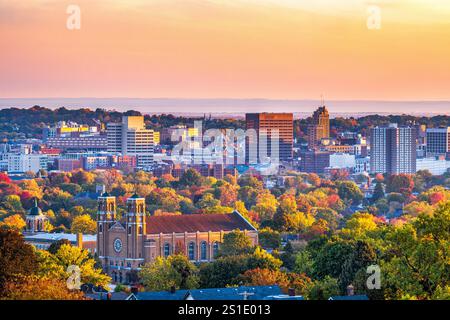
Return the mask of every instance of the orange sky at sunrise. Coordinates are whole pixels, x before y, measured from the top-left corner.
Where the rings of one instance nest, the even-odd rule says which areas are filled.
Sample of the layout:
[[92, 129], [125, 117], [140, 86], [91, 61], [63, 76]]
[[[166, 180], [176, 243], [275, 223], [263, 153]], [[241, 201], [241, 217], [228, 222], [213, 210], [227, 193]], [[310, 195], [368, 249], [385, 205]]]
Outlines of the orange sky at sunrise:
[[[43, 97], [97, 97], [244, 98], [299, 99], [318, 98], [323, 93], [327, 99], [407, 100], [450, 100], [450, 1], [442, 0], [334, 0], [295, 1], [291, 0], [203, 0], [109, 0], [98, 1], [86, 0], [0, 0], [0, 98]], [[77, 3], [81, 9], [81, 30], [67, 30], [66, 25], [66, 6]], [[368, 5], [379, 5], [382, 14], [380, 30], [369, 30], [366, 25]]]

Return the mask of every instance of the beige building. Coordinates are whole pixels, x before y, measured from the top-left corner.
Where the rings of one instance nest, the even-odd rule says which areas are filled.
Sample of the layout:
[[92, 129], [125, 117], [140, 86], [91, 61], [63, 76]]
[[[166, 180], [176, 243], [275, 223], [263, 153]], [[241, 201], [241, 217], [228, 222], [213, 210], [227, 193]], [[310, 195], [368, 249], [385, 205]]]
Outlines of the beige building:
[[107, 123], [107, 136], [108, 152], [119, 153], [125, 156], [135, 156], [137, 159], [137, 166], [145, 169], [152, 165], [153, 161], [154, 147], [154, 130], [146, 129], [143, 116], [124, 116], [121, 123]]
[[127, 201], [127, 208], [126, 213], [120, 221], [116, 219], [116, 198], [105, 193], [98, 200], [97, 252], [104, 270], [111, 276], [114, 282], [133, 282], [136, 273], [144, 263], [152, 261], [160, 256], [166, 257], [174, 253], [184, 253], [192, 262], [206, 262], [214, 260], [225, 234], [237, 229], [244, 231], [252, 240], [255, 246], [258, 242], [258, 234], [256, 229], [241, 215], [236, 211], [229, 214], [199, 214], [164, 216], [146, 216], [145, 209], [145, 199], [133, 194]]

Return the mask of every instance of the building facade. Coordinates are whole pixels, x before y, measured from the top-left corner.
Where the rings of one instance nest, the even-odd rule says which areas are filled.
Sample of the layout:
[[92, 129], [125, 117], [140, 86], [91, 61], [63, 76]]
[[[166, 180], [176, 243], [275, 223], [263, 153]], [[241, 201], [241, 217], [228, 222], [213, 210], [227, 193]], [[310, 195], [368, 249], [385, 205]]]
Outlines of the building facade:
[[444, 128], [430, 128], [426, 130], [426, 152], [428, 156], [432, 156], [447, 155], [450, 151], [450, 127], [446, 127]]
[[308, 147], [311, 149], [315, 149], [319, 144], [322, 139], [326, 139], [330, 137], [330, 130], [329, 113], [326, 107], [322, 106], [317, 109], [313, 114], [312, 119], [312, 123], [308, 126], [307, 130], [308, 138]]
[[107, 148], [108, 152], [120, 154], [124, 156], [135, 156], [137, 160], [137, 166], [143, 168], [148, 168], [153, 164], [154, 144], [154, 131], [152, 130], [146, 129], [143, 116], [124, 116], [121, 123], [107, 123]]
[[205, 262], [213, 260], [218, 251], [225, 234], [237, 229], [244, 231], [252, 240], [253, 244], [258, 244], [258, 234], [256, 229], [236, 211], [230, 214], [209, 214], [205, 215], [199, 214], [163, 216], [146, 216], [145, 199], [133, 194], [127, 201], [127, 208], [123, 219], [118, 220], [116, 216], [116, 198], [106, 193], [98, 198], [97, 231], [97, 253], [104, 269], [112, 278], [114, 282], [132, 282], [133, 276], [141, 267], [144, 263], [152, 261], [158, 257], [166, 257], [174, 253], [183, 253], [193, 262]]
[[416, 132], [415, 128], [409, 127], [400, 127], [396, 124], [390, 124], [389, 126], [383, 127], [375, 127], [370, 130], [370, 165], [371, 173], [377, 173], [398, 174], [402, 173], [413, 174], [416, 172]]
[[[246, 130], [252, 129], [256, 131], [257, 137], [257, 141], [251, 141], [247, 138], [246, 145], [246, 162], [248, 163], [250, 154], [260, 155], [261, 148], [266, 148], [268, 157], [274, 157], [278, 156], [280, 161], [288, 161], [292, 160], [293, 154], [293, 113], [248, 113], [246, 116]], [[278, 130], [279, 142], [279, 150], [273, 150], [271, 138], [274, 130]], [[266, 146], [263, 145], [264, 141], [260, 138], [266, 133]]]

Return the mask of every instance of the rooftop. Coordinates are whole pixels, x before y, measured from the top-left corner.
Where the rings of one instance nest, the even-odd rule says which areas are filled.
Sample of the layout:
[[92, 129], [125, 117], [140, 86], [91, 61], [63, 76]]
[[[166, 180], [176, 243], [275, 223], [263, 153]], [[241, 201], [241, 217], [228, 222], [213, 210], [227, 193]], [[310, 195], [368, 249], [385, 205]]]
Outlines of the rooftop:
[[[62, 233], [37, 233], [39, 234], [28, 235], [24, 235], [24, 239], [27, 241], [38, 241], [51, 242], [60, 240], [65, 239], [69, 240], [71, 242], [75, 243], [77, 235], [76, 234]], [[83, 242], [88, 242], [95, 241], [97, 240], [97, 236], [95, 235], [83, 235]]]
[[167, 216], [152, 216], [147, 218], [146, 222], [147, 234], [172, 233], [197, 232], [220, 231], [230, 231], [238, 229], [241, 230], [256, 230], [250, 223], [237, 212], [235, 212], [228, 214], [190, 214]]
[[249, 300], [262, 300], [266, 297], [273, 296], [277, 296], [282, 294], [279, 286], [240, 286], [242, 287], [220, 288], [197, 289], [193, 290], [178, 290], [173, 293], [168, 291], [150, 292], [141, 292], [134, 294], [135, 299], [140, 300], [184, 300], [188, 299], [199, 300], [244, 300], [244, 296]]

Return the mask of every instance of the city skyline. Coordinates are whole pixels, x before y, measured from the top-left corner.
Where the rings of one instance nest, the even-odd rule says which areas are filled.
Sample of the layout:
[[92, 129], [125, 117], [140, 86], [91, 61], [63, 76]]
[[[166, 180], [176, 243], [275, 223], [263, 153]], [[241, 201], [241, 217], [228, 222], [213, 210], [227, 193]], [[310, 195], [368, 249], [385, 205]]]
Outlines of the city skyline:
[[[62, 97], [94, 97], [105, 98], [117, 96], [143, 98], [169, 97], [208, 98], [310, 99], [324, 94], [327, 100], [449, 100], [450, 68], [448, 39], [450, 32], [448, 20], [450, 5], [443, 0], [377, 1], [370, 3], [360, 0], [342, 2], [325, 0], [309, 3], [305, 1], [238, 0], [234, 1], [106, 1], [94, 4], [85, 0], [76, 1], [81, 11], [81, 30], [68, 30], [66, 26], [68, 1], [25, 1], [1, 2], [0, 43], [3, 49], [0, 67], [3, 71], [0, 81], [0, 98]], [[378, 6], [381, 11], [380, 29], [370, 30], [367, 25], [369, 5]], [[359, 107], [351, 106], [349, 111], [356, 111]]]

